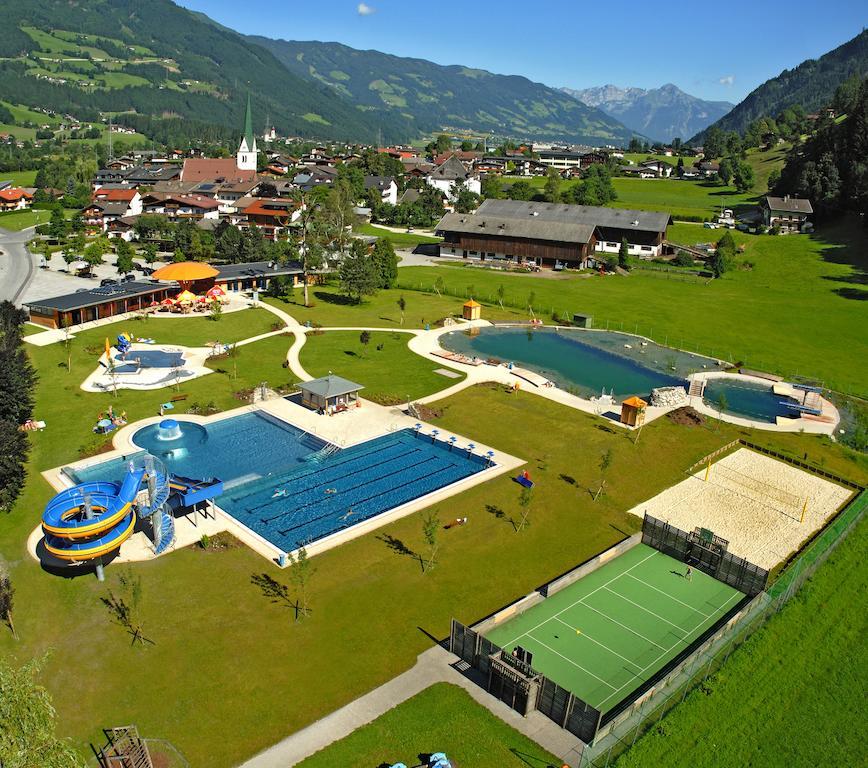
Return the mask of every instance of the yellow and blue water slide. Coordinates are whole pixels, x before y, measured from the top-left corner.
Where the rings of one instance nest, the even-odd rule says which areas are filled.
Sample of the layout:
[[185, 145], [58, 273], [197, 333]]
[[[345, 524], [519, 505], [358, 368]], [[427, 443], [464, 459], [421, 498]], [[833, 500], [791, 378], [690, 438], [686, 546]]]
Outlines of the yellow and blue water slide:
[[106, 555], [117, 549], [134, 531], [136, 519], [135, 500], [146, 474], [144, 469], [131, 467], [122, 483], [102, 482], [90, 482], [79, 484], [56, 495], [47, 505], [42, 520], [46, 550], [56, 558], [71, 561], [89, 561]]

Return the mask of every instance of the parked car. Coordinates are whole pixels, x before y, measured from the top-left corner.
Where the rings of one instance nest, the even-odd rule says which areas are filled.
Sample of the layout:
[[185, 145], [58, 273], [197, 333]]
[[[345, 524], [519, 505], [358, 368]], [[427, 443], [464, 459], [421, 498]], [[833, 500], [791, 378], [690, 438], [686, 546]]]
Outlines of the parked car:
[[135, 275], [129, 273], [125, 275], [120, 279], [120, 283], [126, 283], [131, 282], [135, 280]]
[[118, 280], [110, 278], [105, 278], [100, 281], [100, 287], [115, 285], [119, 284]]

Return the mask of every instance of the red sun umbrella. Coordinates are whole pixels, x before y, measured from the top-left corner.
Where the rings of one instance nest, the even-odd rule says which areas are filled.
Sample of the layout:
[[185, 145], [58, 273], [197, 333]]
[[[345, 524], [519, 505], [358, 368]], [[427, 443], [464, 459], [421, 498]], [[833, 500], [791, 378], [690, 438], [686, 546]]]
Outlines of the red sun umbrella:
[[165, 298], [161, 303], [162, 306], [172, 306], [175, 304], [174, 300], [170, 298]]
[[225, 292], [219, 285], [215, 285], [206, 292], [206, 297], [212, 298], [226, 295]]
[[158, 307], [159, 305], [160, 304], [156, 301], [152, 301], [149, 306], [152, 307]]

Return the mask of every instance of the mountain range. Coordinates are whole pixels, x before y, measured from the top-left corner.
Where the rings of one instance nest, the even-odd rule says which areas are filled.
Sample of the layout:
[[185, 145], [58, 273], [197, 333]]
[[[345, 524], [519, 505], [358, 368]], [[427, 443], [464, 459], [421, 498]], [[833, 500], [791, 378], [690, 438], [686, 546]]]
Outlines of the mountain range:
[[49, 109], [93, 122], [107, 111], [151, 135], [198, 136], [205, 126], [219, 126], [224, 133], [240, 130], [247, 93], [251, 95], [257, 124], [272, 123], [280, 133], [327, 139], [406, 141], [437, 131], [488, 133], [524, 139], [551, 139], [597, 144], [624, 144], [633, 136], [620, 122], [555, 90], [519, 76], [505, 76], [459, 66], [444, 67], [418, 59], [406, 59], [370, 51], [357, 51], [338, 44], [288, 42], [246, 37], [201, 14], [180, 7], [168, 0], [0, 0], [0, 99], [10, 104]]
[[[811, 112], [829, 103], [837, 87], [852, 75], [868, 73], [868, 28], [852, 39], [817, 59], [807, 60], [796, 67], [768, 80], [754, 90], [740, 103], [714, 124], [722, 130], [743, 133], [751, 122], [763, 116], [774, 117], [787, 108], [798, 105]], [[699, 133], [692, 139], [700, 144], [704, 134]]]
[[269, 51], [295, 75], [322, 84], [366, 113], [386, 115], [402, 123], [408, 136], [443, 131], [504, 136], [520, 139], [556, 140], [593, 144], [627, 144], [634, 133], [619, 121], [554, 89], [523, 77], [502, 75], [458, 65], [444, 66], [421, 59], [400, 57], [371, 50], [358, 50], [336, 43], [290, 41], [251, 36], [251, 41]]
[[659, 88], [649, 90], [633, 87], [622, 88], [612, 85], [577, 90], [565, 87], [560, 90], [587, 105], [596, 107], [622, 123], [628, 128], [653, 140], [668, 143], [677, 137], [686, 140], [727, 114], [735, 105], [725, 101], [707, 101], [686, 93], [673, 84], [666, 84]]

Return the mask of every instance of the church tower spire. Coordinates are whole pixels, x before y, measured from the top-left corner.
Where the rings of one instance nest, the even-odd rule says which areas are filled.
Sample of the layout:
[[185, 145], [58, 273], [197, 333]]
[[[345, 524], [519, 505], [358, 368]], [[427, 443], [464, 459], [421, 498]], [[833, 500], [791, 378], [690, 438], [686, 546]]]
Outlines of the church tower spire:
[[244, 134], [236, 156], [236, 165], [241, 170], [251, 170], [255, 171], [257, 168], [257, 158], [258, 152], [255, 135], [252, 126], [251, 98], [248, 91], [245, 120]]

